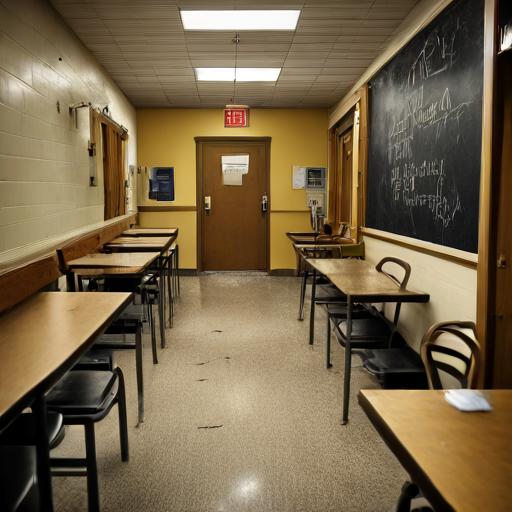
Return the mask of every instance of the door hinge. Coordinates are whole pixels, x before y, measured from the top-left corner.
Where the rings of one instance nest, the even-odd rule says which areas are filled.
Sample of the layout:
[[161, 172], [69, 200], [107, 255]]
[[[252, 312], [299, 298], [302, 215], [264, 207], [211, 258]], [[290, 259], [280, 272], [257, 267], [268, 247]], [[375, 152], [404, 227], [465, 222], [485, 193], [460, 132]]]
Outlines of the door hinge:
[[497, 266], [499, 269], [503, 269], [506, 268], [506, 258], [505, 253], [502, 252], [499, 257], [497, 261]]

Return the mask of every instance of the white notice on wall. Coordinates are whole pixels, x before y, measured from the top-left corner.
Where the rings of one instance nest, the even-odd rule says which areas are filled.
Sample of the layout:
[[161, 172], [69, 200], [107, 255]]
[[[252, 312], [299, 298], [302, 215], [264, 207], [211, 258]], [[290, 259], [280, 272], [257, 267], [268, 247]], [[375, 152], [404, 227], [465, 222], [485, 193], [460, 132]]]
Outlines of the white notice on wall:
[[249, 155], [230, 155], [226, 156], [222, 156], [222, 185], [239, 186], [243, 185], [242, 177], [244, 174], [248, 174], [249, 160]]
[[305, 179], [306, 175], [305, 170], [307, 168], [298, 166], [293, 166], [292, 181], [292, 188], [295, 189], [301, 189], [305, 188]]

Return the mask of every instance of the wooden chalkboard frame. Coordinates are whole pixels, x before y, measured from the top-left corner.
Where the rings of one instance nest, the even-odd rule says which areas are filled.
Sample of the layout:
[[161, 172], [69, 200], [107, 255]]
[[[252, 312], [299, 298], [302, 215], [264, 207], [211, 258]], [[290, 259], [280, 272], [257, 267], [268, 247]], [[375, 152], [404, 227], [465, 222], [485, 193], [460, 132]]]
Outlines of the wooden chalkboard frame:
[[[390, 74], [394, 71], [396, 77], [396, 70], [393, 70], [393, 65], [398, 66], [403, 62], [407, 63], [410, 56], [405, 53], [406, 57], [404, 58], [404, 53], [411, 50], [414, 51], [418, 48], [418, 44], [423, 42], [429, 36], [425, 34], [433, 30], [437, 30], [439, 26], [447, 20], [443, 19], [447, 16], [453, 16], [452, 23], [456, 17], [460, 11], [464, 11], [470, 3], [473, 10], [478, 9], [482, 16], [478, 36], [478, 55], [471, 61], [469, 61], [469, 66], [477, 80], [476, 87], [470, 90], [477, 90], [480, 102], [474, 102], [472, 114], [472, 124], [468, 124], [473, 131], [473, 136], [472, 143], [473, 153], [478, 154], [478, 160], [473, 154], [471, 180], [468, 180], [468, 188], [472, 187], [470, 191], [469, 198], [465, 203], [469, 214], [467, 215], [466, 224], [459, 222], [460, 226], [455, 229], [454, 242], [449, 239], [451, 235], [444, 235], [450, 231], [443, 231], [447, 227], [442, 225], [442, 235], [439, 237], [439, 228], [437, 228], [437, 235], [428, 233], [429, 225], [424, 229], [422, 235], [418, 236], [417, 233], [407, 229], [400, 230], [401, 215], [405, 215], [403, 209], [392, 212], [395, 217], [391, 217], [385, 207], [389, 205], [389, 196], [385, 200], [380, 197], [380, 189], [377, 187], [384, 187], [381, 183], [377, 186], [375, 184], [375, 179], [381, 179], [382, 174], [376, 174], [375, 157], [376, 154], [382, 154], [382, 149], [386, 149], [387, 139], [382, 135], [388, 135], [382, 127], [380, 127], [380, 140], [385, 140], [382, 144], [382, 148], [378, 148], [381, 153], [376, 152], [375, 148], [377, 144], [375, 141], [375, 123], [373, 117], [371, 120], [369, 148], [370, 165], [369, 165], [367, 182], [368, 188], [366, 196], [367, 203], [365, 228], [373, 228], [371, 231], [362, 228], [363, 234], [380, 238], [385, 238], [378, 236], [371, 232], [375, 229], [384, 235], [388, 234], [391, 239], [395, 234], [402, 238], [408, 237], [407, 245], [413, 245], [416, 241], [422, 248], [422, 252], [428, 252], [432, 249], [425, 249], [425, 245], [434, 247], [433, 253], [446, 251], [449, 255], [448, 259], [466, 261], [471, 265], [475, 265], [478, 243], [479, 229], [478, 225], [479, 213], [480, 178], [483, 160], [481, 160], [482, 154], [483, 107], [484, 71], [484, 0], [474, 0], [461, 2], [456, 0], [452, 3], [432, 20], [418, 33], [391, 59], [372, 77], [371, 82], [373, 84], [377, 83], [386, 72]], [[460, 82], [452, 83], [459, 77], [456, 73], [460, 72], [456, 69], [454, 76], [447, 75], [446, 82], [450, 87], [455, 88]], [[383, 219], [387, 215], [388, 222], [384, 222], [380, 220], [375, 224], [375, 217], [384, 211]], [[416, 215], [420, 217], [420, 222], [422, 219], [423, 212], [416, 210]], [[449, 148], [448, 158], [452, 156], [451, 145]], [[395, 87], [394, 93], [396, 91], [396, 87], [390, 79], [391, 86]], [[461, 251], [460, 256], [453, 256], [454, 252], [456, 254]], [[377, 208], [376, 201], [382, 201]], [[381, 111], [379, 119], [384, 119]], [[463, 181], [459, 183], [463, 186], [467, 183]], [[401, 81], [404, 78], [398, 73]], [[372, 157], [372, 147], [373, 149], [373, 162], [371, 161]], [[370, 215], [368, 215], [368, 208], [370, 208]], [[426, 231], [428, 236], [423, 236]], [[442, 87], [443, 83], [441, 79], [441, 86], [437, 87]], [[388, 108], [389, 102], [385, 104]], [[415, 225], [413, 219], [411, 224]], [[381, 165], [378, 171], [384, 166]], [[464, 216], [458, 213], [459, 217]], [[461, 226], [466, 230], [462, 231]], [[459, 170], [459, 180], [461, 175]], [[430, 223], [430, 218], [426, 220]], [[398, 229], [394, 227], [398, 224]], [[389, 178], [386, 175], [384, 179]], [[370, 168], [373, 163], [374, 167]], [[390, 177], [388, 181], [392, 181]], [[458, 201], [458, 193], [456, 198]], [[373, 214], [371, 209], [373, 206]], [[399, 244], [403, 245], [403, 241]], [[392, 71], [389, 71], [390, 66]], [[467, 213], [463, 211], [464, 215]]]

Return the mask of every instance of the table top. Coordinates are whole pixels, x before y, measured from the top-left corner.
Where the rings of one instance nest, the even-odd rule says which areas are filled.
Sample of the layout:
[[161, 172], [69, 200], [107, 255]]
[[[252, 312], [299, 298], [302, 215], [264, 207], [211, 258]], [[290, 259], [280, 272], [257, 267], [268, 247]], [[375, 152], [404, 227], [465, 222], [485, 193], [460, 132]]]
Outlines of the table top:
[[0, 428], [4, 427], [29, 405], [38, 394], [47, 392], [79, 359], [132, 300], [133, 293], [79, 293], [47, 292], [33, 295], [0, 316], [0, 359], [2, 366], [0, 373]]
[[132, 250], [137, 252], [142, 251], [154, 251], [158, 250], [161, 252], [167, 251], [171, 246], [175, 239], [175, 237], [125, 237], [123, 236], [116, 238], [104, 246], [107, 248], [115, 250], [120, 249]]
[[124, 252], [120, 253], [114, 253], [110, 254], [98, 253], [89, 254], [81, 258], [69, 261], [68, 264], [70, 270], [78, 268], [82, 269], [91, 268], [102, 268], [123, 267], [138, 268], [140, 271], [147, 267], [150, 263], [160, 256], [160, 252]]
[[443, 391], [377, 390], [364, 390], [359, 392], [359, 402], [381, 436], [436, 510], [474, 512], [488, 511], [510, 511], [512, 500], [512, 447], [510, 441], [510, 433], [512, 425], [512, 390], [488, 390], [494, 410], [489, 412], [460, 412], [445, 401]]
[[313, 245], [349, 245], [354, 244], [354, 240], [347, 238], [339, 238], [339, 235], [337, 238], [329, 240], [324, 237], [317, 240], [317, 237], [323, 233], [309, 232], [289, 232], [285, 234], [294, 244]]
[[[376, 270], [374, 266], [366, 261], [357, 259], [311, 258], [306, 261], [315, 269], [326, 276], [332, 283], [344, 293], [356, 299], [362, 298], [369, 299], [378, 294], [379, 298], [378, 302], [387, 300], [392, 301], [400, 300], [405, 302], [428, 302], [429, 298], [428, 294], [408, 290], [400, 291], [399, 286], [383, 273]], [[366, 300], [369, 302], [375, 302], [378, 300]]]
[[124, 232], [122, 236], [157, 236], [155, 237], [164, 236], [173, 236], [178, 234], [178, 228], [132, 228], [134, 229], [129, 229]]

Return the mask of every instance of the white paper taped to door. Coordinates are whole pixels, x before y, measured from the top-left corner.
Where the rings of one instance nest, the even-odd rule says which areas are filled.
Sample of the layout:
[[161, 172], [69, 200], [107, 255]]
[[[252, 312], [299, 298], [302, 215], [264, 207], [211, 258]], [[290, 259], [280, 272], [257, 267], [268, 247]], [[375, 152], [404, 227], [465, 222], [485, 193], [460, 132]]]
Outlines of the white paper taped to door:
[[249, 155], [230, 155], [226, 156], [222, 156], [222, 173], [229, 173], [248, 174], [249, 166]]

